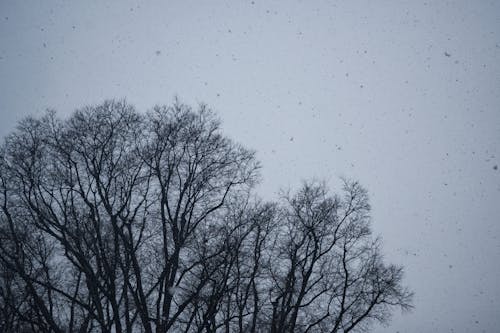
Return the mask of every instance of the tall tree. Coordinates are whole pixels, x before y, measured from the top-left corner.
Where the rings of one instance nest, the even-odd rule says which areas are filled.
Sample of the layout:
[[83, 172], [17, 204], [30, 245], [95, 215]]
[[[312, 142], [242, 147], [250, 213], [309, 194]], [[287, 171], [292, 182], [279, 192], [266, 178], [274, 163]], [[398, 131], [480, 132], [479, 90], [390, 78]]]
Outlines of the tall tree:
[[83, 107], [64, 120], [52, 111], [40, 118], [26, 118], [0, 147], [0, 331], [49, 332], [283, 332], [346, 332], [369, 325], [373, 321], [385, 322], [395, 307], [410, 308], [412, 294], [402, 286], [402, 267], [384, 264], [380, 251], [380, 242], [370, 236], [368, 195], [358, 183], [345, 181], [342, 197], [329, 195], [325, 185], [307, 182], [297, 193], [275, 203], [260, 202], [251, 191], [258, 178], [259, 165], [254, 153], [224, 136], [218, 118], [204, 104], [195, 110], [176, 101], [172, 106], [157, 106], [144, 115], [122, 101], [107, 101], [100, 105]]

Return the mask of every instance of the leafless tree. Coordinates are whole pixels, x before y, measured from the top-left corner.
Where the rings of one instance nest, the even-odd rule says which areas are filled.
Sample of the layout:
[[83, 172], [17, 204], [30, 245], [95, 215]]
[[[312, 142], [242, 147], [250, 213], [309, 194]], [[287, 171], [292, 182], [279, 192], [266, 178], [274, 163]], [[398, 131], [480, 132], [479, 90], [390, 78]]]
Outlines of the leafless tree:
[[144, 115], [122, 101], [108, 101], [100, 105], [82, 108], [66, 119], [60, 119], [52, 111], [40, 118], [27, 118], [5, 139], [0, 151], [0, 332], [47, 332], [345, 332], [366, 328], [374, 321], [385, 322], [394, 308], [410, 309], [412, 294], [402, 286], [402, 268], [385, 264], [380, 253], [380, 242], [371, 236], [367, 194], [357, 183], [345, 181], [344, 197], [330, 196], [323, 184], [307, 183], [296, 193], [276, 203], [264, 203], [255, 198], [252, 189], [258, 178], [259, 165], [252, 152], [222, 135], [217, 117], [203, 104], [196, 111], [176, 101], [172, 106], [157, 106]]
[[274, 250], [274, 261], [270, 268], [272, 287], [270, 291], [270, 301], [272, 308], [271, 332], [347, 332], [367, 326], [374, 321], [384, 322], [389, 319], [390, 311], [395, 305], [407, 311], [411, 306], [412, 293], [402, 286], [402, 267], [384, 264], [380, 252], [380, 240], [371, 238], [368, 197], [366, 191], [356, 182], [344, 181], [343, 196], [330, 196], [324, 184], [318, 183], [305, 183], [297, 193], [285, 197], [279, 230], [275, 235], [277, 245]]

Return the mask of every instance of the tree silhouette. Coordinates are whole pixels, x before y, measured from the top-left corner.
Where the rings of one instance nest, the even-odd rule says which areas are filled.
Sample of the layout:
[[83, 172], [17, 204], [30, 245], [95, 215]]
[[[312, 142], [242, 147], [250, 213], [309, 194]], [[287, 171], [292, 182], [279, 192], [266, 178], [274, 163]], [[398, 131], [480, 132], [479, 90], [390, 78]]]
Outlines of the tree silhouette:
[[380, 250], [380, 241], [371, 235], [367, 192], [357, 183], [346, 180], [340, 195], [331, 195], [323, 183], [307, 182], [295, 193], [288, 194], [275, 203], [261, 202], [251, 191], [259, 176], [255, 153], [223, 136], [218, 118], [203, 104], [196, 111], [176, 101], [172, 106], [157, 106], [144, 115], [122, 101], [107, 101], [100, 105], [84, 107], [63, 120], [50, 111], [44, 117], [23, 119], [13, 133], [6, 137], [0, 152], [0, 332], [334, 332], [366, 329], [374, 322], [386, 322], [395, 308], [410, 309], [412, 293], [402, 286], [402, 267], [384, 264]]

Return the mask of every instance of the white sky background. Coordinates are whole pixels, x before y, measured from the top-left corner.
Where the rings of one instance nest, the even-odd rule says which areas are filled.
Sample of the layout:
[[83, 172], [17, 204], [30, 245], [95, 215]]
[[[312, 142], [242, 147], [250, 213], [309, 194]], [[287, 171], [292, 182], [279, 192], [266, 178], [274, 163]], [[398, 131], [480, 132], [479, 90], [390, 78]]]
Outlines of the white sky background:
[[132, 1], [100, 2], [0, 1], [0, 136], [6, 135], [23, 116], [54, 108], [64, 115], [83, 105], [99, 103], [108, 98], [124, 98], [142, 111], [157, 103], [170, 104], [176, 94], [189, 105], [205, 102], [220, 114], [226, 134], [256, 151], [263, 166], [263, 181], [258, 190], [265, 198], [275, 198], [280, 187], [296, 187], [303, 178], [324, 178], [335, 186], [340, 175], [357, 179], [370, 190], [375, 233], [382, 235], [388, 260], [406, 266], [406, 283], [416, 292], [415, 311], [403, 316], [396, 314], [389, 328], [378, 327], [376, 332], [498, 332], [500, 321], [500, 2], [474, 1], [461, 2], [385, 1], [247, 1], [166, 1], [141, 4]]

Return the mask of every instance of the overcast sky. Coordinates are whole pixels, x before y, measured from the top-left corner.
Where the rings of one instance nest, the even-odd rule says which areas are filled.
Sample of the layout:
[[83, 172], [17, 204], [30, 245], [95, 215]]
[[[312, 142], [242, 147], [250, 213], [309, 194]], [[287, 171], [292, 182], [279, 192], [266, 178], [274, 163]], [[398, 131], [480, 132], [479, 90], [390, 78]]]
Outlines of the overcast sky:
[[378, 327], [376, 332], [498, 332], [500, 317], [500, 1], [341, 1], [148, 1], [148, 5], [132, 1], [60, 1], [1, 1], [0, 6], [0, 136], [5, 136], [21, 117], [54, 107], [62, 116], [83, 105], [99, 103], [108, 98], [125, 98], [143, 112], [157, 103], [170, 104], [176, 94], [187, 104], [206, 103], [220, 114], [226, 134], [256, 151], [263, 166], [263, 181], [257, 191], [266, 198], [275, 198], [279, 188], [295, 187], [305, 178], [323, 178], [335, 186], [339, 175], [357, 179], [371, 192], [374, 231], [382, 236], [387, 260], [406, 266], [406, 282], [416, 293], [414, 312], [395, 316], [389, 328]]

